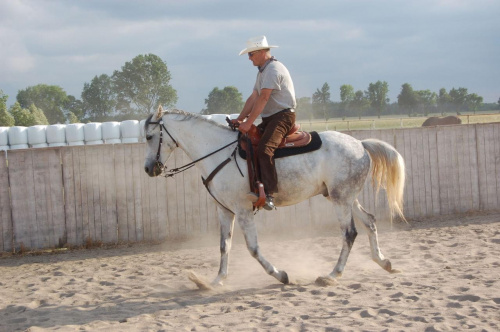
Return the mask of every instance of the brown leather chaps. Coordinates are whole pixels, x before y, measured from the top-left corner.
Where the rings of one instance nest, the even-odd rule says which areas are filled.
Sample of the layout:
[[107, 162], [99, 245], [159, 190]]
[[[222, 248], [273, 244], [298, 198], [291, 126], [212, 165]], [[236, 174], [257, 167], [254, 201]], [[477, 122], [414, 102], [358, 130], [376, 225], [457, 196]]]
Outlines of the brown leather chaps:
[[263, 118], [261, 123], [257, 127], [263, 130], [262, 136], [256, 151], [260, 169], [261, 180], [264, 185], [266, 194], [272, 195], [278, 191], [277, 185], [278, 181], [274, 160], [274, 153], [283, 139], [291, 129], [295, 122], [295, 113], [289, 110], [285, 110], [271, 116]]

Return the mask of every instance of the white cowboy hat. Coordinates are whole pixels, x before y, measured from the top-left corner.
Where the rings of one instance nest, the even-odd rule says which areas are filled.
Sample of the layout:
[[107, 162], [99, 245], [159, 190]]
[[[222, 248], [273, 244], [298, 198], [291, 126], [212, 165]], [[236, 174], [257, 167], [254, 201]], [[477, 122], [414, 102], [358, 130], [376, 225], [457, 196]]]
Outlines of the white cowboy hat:
[[240, 52], [239, 55], [245, 54], [254, 51], [265, 49], [273, 48], [277, 48], [279, 46], [268, 45], [267, 41], [266, 36], [257, 36], [259, 37], [254, 37], [249, 39], [246, 43], [247, 47]]

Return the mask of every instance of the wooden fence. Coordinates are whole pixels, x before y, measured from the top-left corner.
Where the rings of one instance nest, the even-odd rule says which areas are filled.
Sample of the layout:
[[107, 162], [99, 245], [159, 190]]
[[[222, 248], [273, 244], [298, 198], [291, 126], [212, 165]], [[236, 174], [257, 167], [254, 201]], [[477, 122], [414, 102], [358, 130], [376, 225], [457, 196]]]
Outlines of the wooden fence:
[[[163, 241], [167, 239], [217, 232], [216, 205], [202, 184], [198, 170], [193, 168], [172, 178], [149, 178], [143, 170], [144, 145], [140, 143], [14, 150], [0, 153], [0, 250], [6, 251], [60, 247], [65, 245], [78, 246], [90, 243], [115, 243], [145, 241]], [[405, 159], [407, 168], [407, 179], [405, 191], [405, 213], [408, 219], [473, 211], [498, 210], [500, 200], [500, 123], [404, 129], [353, 131], [347, 133], [359, 139], [378, 138], [395, 146]], [[302, 203], [270, 212], [259, 212], [256, 217], [260, 230], [273, 231], [286, 227], [298, 229], [329, 224], [334, 219], [332, 205], [320, 195]], [[379, 219], [387, 218], [385, 201], [382, 193], [376, 197], [368, 181], [360, 197], [361, 203]], [[177, 167], [190, 162], [181, 150], [175, 152], [169, 163], [168, 168]]]

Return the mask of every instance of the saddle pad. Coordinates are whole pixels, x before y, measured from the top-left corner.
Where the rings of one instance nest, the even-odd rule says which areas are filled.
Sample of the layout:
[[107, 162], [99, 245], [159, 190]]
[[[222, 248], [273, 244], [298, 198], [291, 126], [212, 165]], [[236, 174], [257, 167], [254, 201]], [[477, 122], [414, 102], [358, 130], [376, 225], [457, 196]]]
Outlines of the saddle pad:
[[[285, 157], [311, 152], [317, 150], [321, 147], [322, 143], [321, 139], [318, 133], [314, 131], [310, 132], [311, 136], [311, 140], [309, 144], [305, 146], [299, 147], [292, 147], [278, 148], [275, 152], [274, 158], [280, 158]], [[238, 141], [238, 151], [241, 158], [246, 159], [246, 152], [241, 147]]]

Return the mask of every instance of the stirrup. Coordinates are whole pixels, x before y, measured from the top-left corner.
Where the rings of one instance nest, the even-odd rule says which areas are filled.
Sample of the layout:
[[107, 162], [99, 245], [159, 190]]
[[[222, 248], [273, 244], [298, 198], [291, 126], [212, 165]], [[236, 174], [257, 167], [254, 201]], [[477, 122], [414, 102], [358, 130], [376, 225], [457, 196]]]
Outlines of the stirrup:
[[275, 209], [277, 209], [276, 208], [273, 201], [273, 197], [270, 195], [266, 195], [266, 201], [264, 206], [262, 207], [266, 210], [271, 211]]

